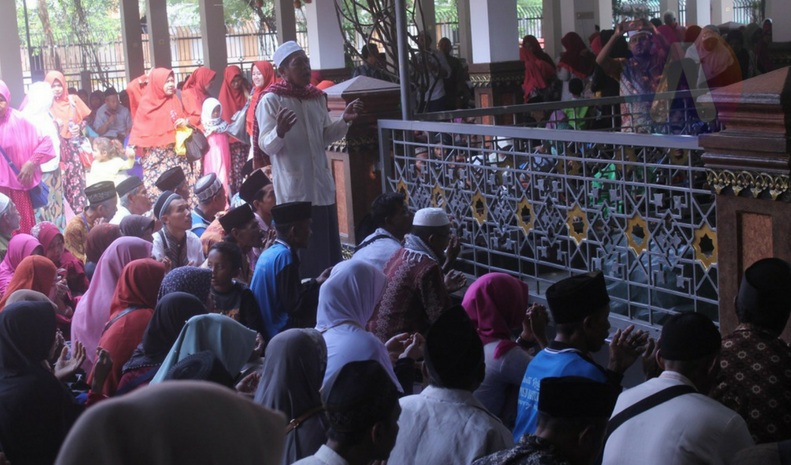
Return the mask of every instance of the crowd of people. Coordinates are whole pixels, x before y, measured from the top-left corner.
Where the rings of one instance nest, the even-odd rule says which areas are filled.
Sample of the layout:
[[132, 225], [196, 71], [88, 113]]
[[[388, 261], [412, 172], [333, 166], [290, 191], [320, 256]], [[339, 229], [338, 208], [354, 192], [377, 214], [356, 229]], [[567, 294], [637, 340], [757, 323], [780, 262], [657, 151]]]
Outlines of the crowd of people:
[[[402, 193], [383, 193], [372, 204], [366, 231], [352, 258], [342, 261], [333, 178], [323, 148], [343, 136], [364, 108], [360, 100], [351, 102], [337, 121], [329, 117], [325, 94], [311, 83], [310, 59], [295, 41], [278, 47], [273, 61], [253, 64], [251, 93], [247, 93], [240, 68], [227, 67], [218, 100], [208, 94], [215, 72], [199, 67], [179, 90], [172, 70], [156, 68], [127, 86], [128, 110], [111, 89], [89, 106], [68, 93], [62, 74], [54, 72], [29, 91], [23, 112], [10, 108], [7, 87], [0, 81], [0, 254], [0, 463], [29, 464], [125, 463], [410, 464], [422, 463], [477, 464], [763, 463], [788, 452], [791, 438], [791, 349], [779, 337], [791, 312], [791, 264], [775, 258], [760, 260], [746, 270], [735, 305], [741, 325], [724, 339], [709, 318], [697, 313], [676, 314], [665, 324], [659, 342], [631, 326], [613, 333], [607, 368], [592, 360], [610, 335], [609, 298], [601, 271], [565, 278], [546, 290], [548, 309], [532, 301], [527, 284], [506, 273], [487, 273], [468, 285], [468, 277], [453, 269], [460, 250], [449, 215], [437, 206], [411, 212]], [[198, 131], [207, 137], [209, 148], [201, 160], [189, 160], [181, 146]], [[622, 392], [623, 372], [641, 359], [648, 381]], [[567, 57], [559, 67], [572, 75], [583, 60], [592, 70], [596, 60]], [[563, 44], [581, 54], [585, 44], [570, 39]], [[550, 316], [556, 336], [548, 338]]]
[[[673, 12], [667, 11], [662, 18], [638, 19], [617, 24], [614, 29], [598, 30], [588, 38], [588, 43], [576, 32], [566, 32], [561, 41], [563, 51], [556, 60], [543, 51], [537, 39], [530, 35], [524, 37], [520, 49], [520, 58], [526, 68], [522, 87], [526, 103], [573, 100], [583, 98], [652, 95], [657, 92], [703, 90], [730, 85], [773, 70], [767, 47], [772, 39], [772, 22], [768, 18], [762, 25], [752, 24], [724, 31], [712, 24], [702, 28], [696, 25], [680, 26]], [[625, 132], [651, 133], [668, 131], [658, 129], [664, 125], [681, 124], [674, 119], [689, 119], [697, 115], [681, 115], [686, 99], [676, 98], [670, 105], [650, 99], [625, 102], [619, 106], [597, 105], [594, 109], [574, 107], [537, 118], [542, 125], [575, 129], [619, 129]]]

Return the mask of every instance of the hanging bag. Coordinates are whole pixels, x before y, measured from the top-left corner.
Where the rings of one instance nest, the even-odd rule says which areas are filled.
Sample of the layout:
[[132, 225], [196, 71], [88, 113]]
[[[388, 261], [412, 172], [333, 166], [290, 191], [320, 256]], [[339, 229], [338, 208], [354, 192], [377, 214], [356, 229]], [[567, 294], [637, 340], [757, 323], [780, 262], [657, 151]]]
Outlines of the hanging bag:
[[186, 151], [186, 157], [189, 162], [193, 162], [201, 160], [208, 152], [210, 148], [206, 136], [197, 128], [191, 125], [192, 133], [186, 139], [184, 143]]
[[[49, 188], [45, 183], [42, 182], [27, 191], [29, 195], [34, 210], [45, 206], [48, 204]], [[0, 152], [14, 173], [18, 176], [20, 171], [7, 155], [4, 149], [0, 146]]]
[[249, 98], [244, 107], [233, 115], [227, 129], [226, 133], [235, 139], [245, 144], [249, 144], [250, 137], [247, 133], [246, 124], [246, 118], [250, 102]]

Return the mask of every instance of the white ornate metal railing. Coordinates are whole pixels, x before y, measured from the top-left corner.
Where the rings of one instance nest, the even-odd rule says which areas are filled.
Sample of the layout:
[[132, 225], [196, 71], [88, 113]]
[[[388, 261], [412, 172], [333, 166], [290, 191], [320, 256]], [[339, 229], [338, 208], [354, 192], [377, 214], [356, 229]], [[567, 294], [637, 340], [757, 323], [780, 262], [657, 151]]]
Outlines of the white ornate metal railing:
[[718, 315], [717, 247], [715, 202], [701, 162], [697, 136], [639, 134], [417, 121], [379, 120], [385, 190], [405, 192], [411, 209], [442, 205], [453, 217], [463, 246], [459, 268], [476, 277], [493, 270], [517, 274], [530, 283], [531, 293], [542, 294], [549, 285], [570, 274], [602, 269], [606, 276], [615, 318], [656, 330], [668, 315], [680, 311], [700, 311], [717, 321]]

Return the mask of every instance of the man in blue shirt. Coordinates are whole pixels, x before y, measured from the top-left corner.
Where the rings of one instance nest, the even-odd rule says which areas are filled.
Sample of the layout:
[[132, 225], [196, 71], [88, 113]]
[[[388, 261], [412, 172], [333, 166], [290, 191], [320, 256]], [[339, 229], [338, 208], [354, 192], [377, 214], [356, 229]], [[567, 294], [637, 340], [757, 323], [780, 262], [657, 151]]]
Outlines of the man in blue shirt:
[[262, 322], [265, 332], [264, 337], [269, 341], [281, 331], [291, 328], [307, 328], [316, 326], [316, 313], [318, 302], [319, 287], [329, 276], [331, 268], [326, 269], [318, 278], [305, 281], [300, 280], [298, 249], [308, 248], [311, 236], [311, 202], [291, 202], [272, 207], [272, 213], [277, 234], [276, 242], [261, 254], [256, 265], [250, 285], [260, 308]]
[[623, 374], [637, 359], [649, 342], [648, 334], [643, 331], [635, 331], [633, 326], [616, 332], [610, 344], [610, 360], [606, 369], [595, 362], [590, 356], [603, 346], [609, 333], [609, 299], [603, 274], [599, 271], [570, 277], [556, 283], [547, 289], [546, 296], [556, 328], [556, 338], [529, 363], [520, 388], [516, 423], [513, 434], [516, 443], [525, 434], [534, 434], [537, 426], [539, 389], [541, 380], [548, 377], [578, 376], [617, 386], [619, 391]]

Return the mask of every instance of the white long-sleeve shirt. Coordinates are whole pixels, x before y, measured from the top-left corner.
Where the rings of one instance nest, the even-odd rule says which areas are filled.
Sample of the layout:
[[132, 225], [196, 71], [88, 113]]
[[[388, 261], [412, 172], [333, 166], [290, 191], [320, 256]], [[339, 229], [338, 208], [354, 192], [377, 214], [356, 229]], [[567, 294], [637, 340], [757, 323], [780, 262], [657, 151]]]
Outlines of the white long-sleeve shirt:
[[476, 459], [513, 446], [512, 434], [504, 425], [467, 391], [429, 386], [418, 395], [407, 396], [400, 399], [402, 412], [398, 420], [399, 432], [395, 446], [388, 460], [388, 465], [426, 464], [470, 464]]
[[[279, 96], [273, 93], [267, 93], [261, 101], [256, 110], [256, 115], [260, 126], [259, 147], [271, 157], [272, 165], [273, 183], [278, 204], [297, 201], [310, 201], [315, 206], [327, 206], [335, 203], [335, 185], [326, 155], [325, 148], [331, 143], [344, 137], [349, 127], [342, 119], [334, 122], [328, 114], [326, 98], [321, 98], [301, 101], [295, 98]], [[282, 106], [295, 112], [297, 119], [296, 124], [281, 138], [276, 134], [277, 114]]]
[[[735, 412], [703, 394], [692, 393], [678, 396], [654, 408], [644, 412], [628, 420], [612, 433], [604, 448], [603, 465], [669, 465], [695, 465], [699, 464], [720, 465], [727, 463], [736, 452], [754, 444], [744, 420]], [[668, 387], [684, 384], [695, 387], [687, 378], [676, 372], [665, 371], [660, 376], [621, 393], [614, 409], [613, 416], [639, 401]]]

